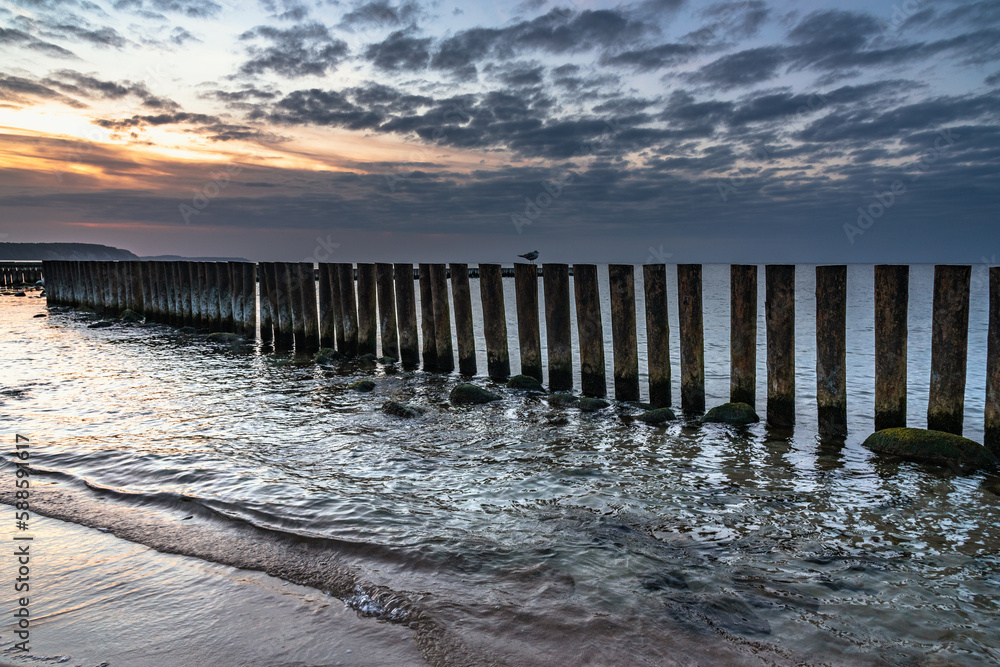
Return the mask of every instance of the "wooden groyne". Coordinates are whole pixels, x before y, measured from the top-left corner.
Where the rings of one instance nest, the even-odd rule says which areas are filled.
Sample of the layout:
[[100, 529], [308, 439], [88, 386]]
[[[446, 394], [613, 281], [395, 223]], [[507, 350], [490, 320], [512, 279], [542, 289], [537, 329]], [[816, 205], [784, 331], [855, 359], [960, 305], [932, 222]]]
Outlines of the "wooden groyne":
[[20, 261], [2, 261], [0, 264], [0, 288], [11, 288], [18, 286], [34, 285], [38, 281], [43, 279], [43, 266], [42, 262]]
[[[129, 308], [151, 321], [256, 337], [276, 350], [314, 351], [322, 347], [335, 348], [348, 357], [372, 353], [400, 360], [405, 367], [448, 373], [456, 368], [461, 375], [477, 374], [476, 340], [484, 340], [488, 376], [501, 382], [511, 374], [506, 309], [515, 308], [521, 374], [547, 380], [551, 390], [576, 390], [597, 398], [609, 393], [605, 367], [605, 337], [597, 264], [516, 264], [512, 269], [495, 264], [347, 264], [203, 262], [128, 262], [52, 261], [42, 266], [50, 304], [89, 308], [116, 315]], [[668, 303], [677, 298], [680, 359], [680, 407], [690, 415], [705, 412], [705, 391], [702, 266], [677, 265], [677, 295], [667, 294], [666, 264], [642, 266], [650, 404], [656, 407], [672, 405]], [[970, 266], [939, 266], [935, 268], [931, 373], [927, 420], [930, 427], [959, 434], [963, 430], [970, 291]], [[874, 283], [875, 361], [875, 420], [877, 429], [907, 424], [906, 393], [908, 266], [876, 266]], [[822, 434], [843, 436], [847, 420], [846, 359], [847, 266], [816, 267], [816, 407]], [[768, 424], [781, 429], [795, 422], [795, 266], [770, 264], [764, 269]], [[758, 265], [731, 266], [730, 400], [754, 404], [756, 400]], [[634, 265], [609, 265], [614, 397], [635, 402], [640, 397]], [[1000, 451], [1000, 269], [989, 270], [989, 321], [984, 444]], [[478, 278], [483, 331], [475, 335], [471, 278]], [[502, 278], [514, 277], [515, 304], [505, 303]], [[546, 322], [547, 368], [543, 368], [539, 317]], [[575, 303], [578, 350], [572, 350], [571, 297]], [[581, 384], [574, 388], [574, 363], [579, 363]], [[544, 313], [539, 306], [539, 276], [544, 294]]]

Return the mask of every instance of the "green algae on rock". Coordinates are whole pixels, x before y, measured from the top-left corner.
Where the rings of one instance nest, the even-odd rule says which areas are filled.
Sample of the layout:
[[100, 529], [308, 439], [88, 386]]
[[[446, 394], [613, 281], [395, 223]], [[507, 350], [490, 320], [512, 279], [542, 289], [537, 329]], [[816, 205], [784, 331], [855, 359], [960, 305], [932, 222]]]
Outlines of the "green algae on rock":
[[742, 425], [760, 422], [759, 417], [752, 406], [741, 402], [724, 403], [711, 409], [704, 416], [701, 421], [704, 423], [722, 423], [738, 425]]
[[449, 400], [455, 404], [481, 404], [499, 400], [503, 397], [470, 383], [462, 383], [455, 386], [450, 393]]
[[998, 466], [998, 460], [987, 448], [973, 441], [958, 435], [934, 430], [899, 427], [876, 431], [863, 442], [863, 446], [877, 454], [894, 456], [913, 461], [960, 468], [965, 472], [986, 468], [994, 468]]

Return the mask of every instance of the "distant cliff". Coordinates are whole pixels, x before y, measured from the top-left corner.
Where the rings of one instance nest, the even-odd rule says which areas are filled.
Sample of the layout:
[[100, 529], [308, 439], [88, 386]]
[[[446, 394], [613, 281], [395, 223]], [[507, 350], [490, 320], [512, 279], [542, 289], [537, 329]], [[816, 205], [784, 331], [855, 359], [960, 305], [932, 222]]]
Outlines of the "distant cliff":
[[0, 260], [135, 260], [140, 259], [130, 251], [103, 245], [82, 243], [8, 243], [0, 242]]

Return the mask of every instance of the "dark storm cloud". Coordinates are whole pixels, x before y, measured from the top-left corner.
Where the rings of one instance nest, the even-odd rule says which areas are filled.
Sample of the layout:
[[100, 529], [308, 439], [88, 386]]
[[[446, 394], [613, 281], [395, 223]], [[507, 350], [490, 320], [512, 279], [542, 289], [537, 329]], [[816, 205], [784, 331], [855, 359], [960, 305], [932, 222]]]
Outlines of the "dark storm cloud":
[[179, 105], [172, 100], [154, 95], [143, 83], [136, 83], [128, 81], [118, 82], [102, 80], [92, 75], [85, 74], [72, 70], [63, 69], [55, 71], [42, 81], [43, 84], [55, 87], [67, 93], [90, 99], [120, 99], [130, 96], [134, 96], [142, 100], [142, 105], [150, 109], [173, 110], [179, 109]]
[[411, 71], [423, 69], [427, 64], [430, 57], [429, 46], [433, 40], [429, 38], [418, 38], [409, 36], [405, 31], [396, 31], [391, 34], [382, 42], [369, 45], [365, 52], [365, 58], [372, 62], [374, 66], [380, 69], [392, 71], [404, 70]]
[[259, 0], [260, 6], [274, 17], [280, 20], [301, 21], [309, 15], [309, 9], [307, 5], [300, 0]]
[[9, 104], [14, 104], [24, 106], [33, 106], [37, 100], [47, 100], [58, 101], [74, 108], [86, 108], [87, 105], [38, 82], [21, 77], [13, 76], [0, 73], [0, 99]]
[[769, 46], [745, 50], [724, 56], [706, 65], [699, 70], [685, 77], [691, 82], [712, 85], [725, 89], [750, 86], [769, 80], [777, 76], [780, 68], [785, 60], [785, 52], [781, 47]]
[[842, 142], [847, 145], [876, 140], [886, 140], [905, 137], [915, 131], [922, 131], [958, 122], [984, 118], [997, 122], [1000, 118], [1000, 93], [994, 92], [985, 95], [975, 96], [940, 97], [880, 111], [876, 109], [861, 108], [838, 113], [831, 113], [805, 127], [798, 137], [805, 141], [826, 142]]
[[686, 41], [696, 44], [706, 45], [711, 42], [727, 42], [754, 37], [770, 16], [770, 10], [762, 0], [741, 0], [737, 1], [715, 3], [706, 7], [699, 12], [699, 16], [707, 21], [702, 27], [685, 36]]
[[[152, 115], [134, 115], [130, 117], [117, 119], [95, 119], [94, 124], [109, 130], [122, 133], [133, 133], [149, 127], [172, 125], [182, 126], [187, 125], [194, 126], [184, 131], [197, 134], [213, 141], [254, 140], [269, 142], [278, 142], [287, 140], [277, 135], [249, 125], [230, 123], [213, 115], [181, 112]], [[132, 137], [139, 137], [135, 133]]]
[[602, 58], [602, 64], [614, 66], [623, 66], [633, 68], [639, 71], [647, 71], [676, 66], [688, 61], [701, 51], [701, 47], [693, 44], [671, 43], [665, 43], [645, 48], [625, 51], [613, 54], [605, 54]]
[[329, 71], [334, 71], [348, 54], [348, 46], [343, 40], [335, 39], [326, 26], [317, 22], [311, 22], [284, 29], [280, 29], [269, 26], [259, 26], [240, 35], [241, 40], [251, 42], [260, 40], [267, 46], [252, 45], [247, 48], [250, 58], [239, 68], [242, 75], [258, 75], [270, 71], [288, 77], [308, 75], [322, 75]]
[[380, 114], [363, 108], [353, 103], [342, 92], [312, 89], [296, 91], [286, 96], [272, 107], [268, 119], [273, 122], [284, 124], [308, 124], [341, 127], [354, 130], [371, 129], [381, 124], [385, 118]]
[[396, 5], [384, 0], [378, 0], [360, 4], [344, 15], [341, 22], [341, 26], [347, 28], [358, 26], [394, 27], [415, 23], [422, 13], [420, 7], [416, 2], [406, 1]]
[[497, 29], [477, 28], [462, 31], [442, 41], [432, 59], [432, 67], [461, 73], [467, 76], [473, 64], [487, 56], [509, 59], [524, 51], [534, 50], [557, 54], [622, 45], [650, 31], [652, 26], [642, 23], [617, 10], [585, 10], [579, 13], [560, 8], [554, 9], [542, 16]]
[[58, 58], [78, 59], [74, 53], [64, 48], [37, 38], [21, 30], [11, 29], [0, 27], [0, 47], [9, 47], [24, 48]]
[[116, 0], [113, 4], [114, 9], [129, 11], [140, 14], [148, 18], [154, 18], [158, 16], [157, 12], [165, 12], [181, 14], [194, 18], [210, 18], [220, 14], [222, 6], [211, 0]]

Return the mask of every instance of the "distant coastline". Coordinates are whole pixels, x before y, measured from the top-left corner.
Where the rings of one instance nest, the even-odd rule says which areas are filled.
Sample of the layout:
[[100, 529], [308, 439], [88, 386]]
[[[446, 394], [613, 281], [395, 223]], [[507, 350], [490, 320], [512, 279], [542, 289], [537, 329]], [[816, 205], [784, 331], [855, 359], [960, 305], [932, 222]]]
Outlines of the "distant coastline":
[[138, 256], [130, 251], [106, 245], [85, 243], [22, 243], [2, 242], [0, 246], [0, 261], [83, 260], [100, 261], [129, 260], [164, 261], [190, 260], [195, 261], [249, 261], [244, 258], [234, 257], [187, 257], [176, 255]]

